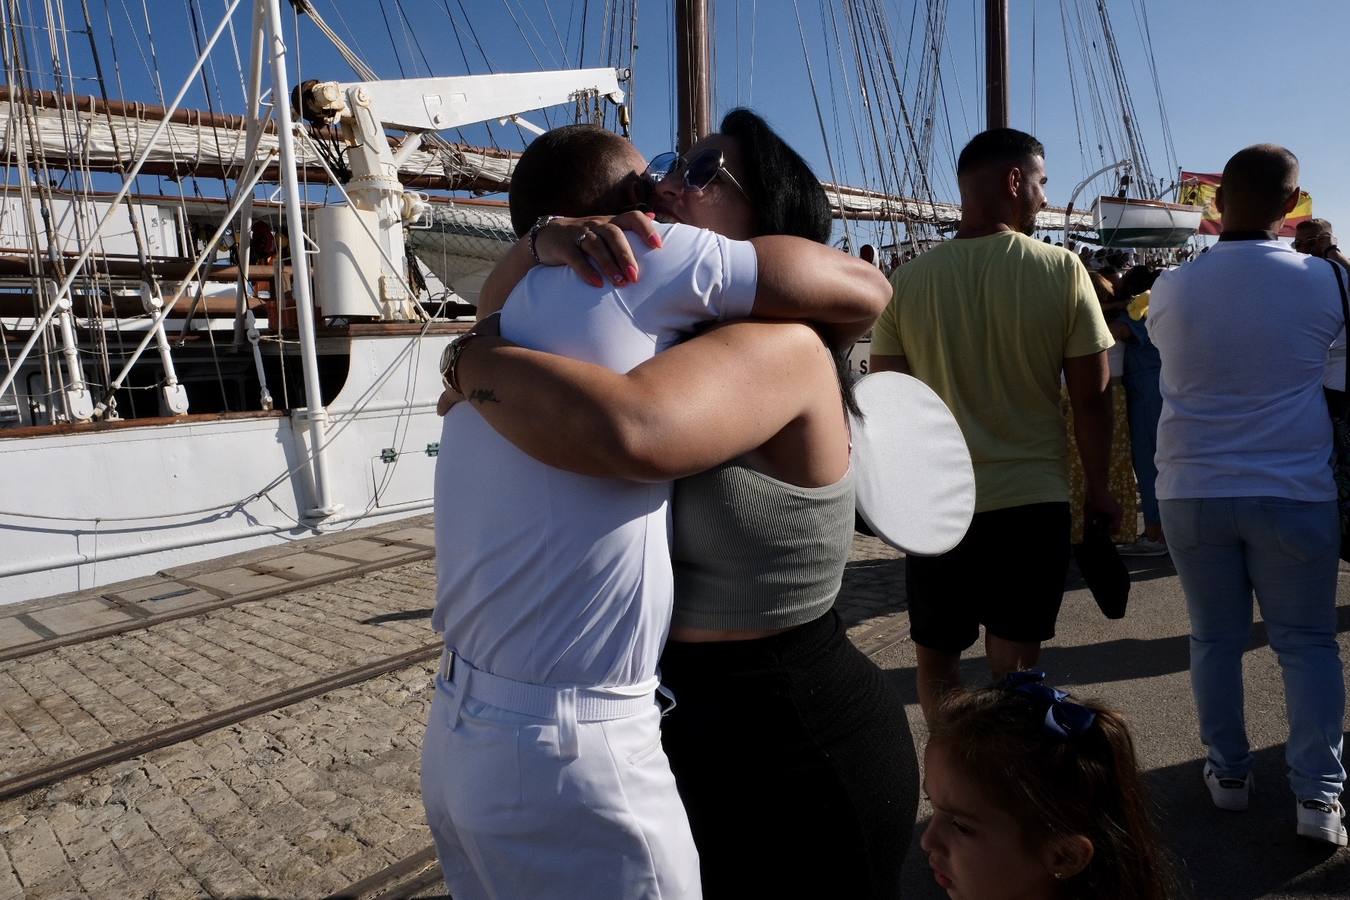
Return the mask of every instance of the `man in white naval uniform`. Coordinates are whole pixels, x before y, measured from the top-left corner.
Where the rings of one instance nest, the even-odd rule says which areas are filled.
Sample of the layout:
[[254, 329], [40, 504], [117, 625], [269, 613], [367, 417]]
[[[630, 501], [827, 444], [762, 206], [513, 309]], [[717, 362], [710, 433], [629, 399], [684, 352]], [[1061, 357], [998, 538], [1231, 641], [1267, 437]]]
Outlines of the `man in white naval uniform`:
[[[455, 900], [538, 898], [691, 898], [701, 896], [697, 852], [660, 742], [656, 666], [667, 632], [672, 604], [668, 483], [646, 484], [571, 474], [534, 461], [494, 432], [470, 405], [462, 402], [446, 414], [436, 476], [437, 600], [432, 623], [446, 643], [423, 752], [423, 797], [444, 874]], [[599, 289], [565, 266], [531, 268], [502, 309], [500, 332], [514, 343], [628, 371], [703, 324], [752, 314], [842, 323], [874, 318], [888, 298], [888, 286], [856, 277], [857, 259], [803, 239], [791, 241], [791, 255], [818, 254], [822, 264], [788, 286], [758, 275], [786, 262], [782, 239], [767, 249], [683, 225], [659, 225], [660, 250], [632, 241], [641, 279]], [[646, 165], [628, 141], [598, 129], [575, 125], [548, 133], [525, 150], [512, 177], [511, 208], [518, 235], [543, 213], [598, 214], [623, 210]], [[529, 266], [534, 238], [526, 235], [503, 265]]]

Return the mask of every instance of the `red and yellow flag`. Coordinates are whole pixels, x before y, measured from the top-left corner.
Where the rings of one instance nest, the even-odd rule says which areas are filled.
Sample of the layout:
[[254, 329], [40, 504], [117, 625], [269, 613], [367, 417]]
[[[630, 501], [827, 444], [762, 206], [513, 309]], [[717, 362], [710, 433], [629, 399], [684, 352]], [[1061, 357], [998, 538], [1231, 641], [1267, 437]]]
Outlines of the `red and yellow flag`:
[[[1205, 207], [1199, 231], [1202, 234], [1217, 235], [1221, 233], [1221, 217], [1215, 206], [1215, 194], [1221, 182], [1221, 174], [1194, 173], [1181, 171], [1179, 203], [1201, 206]], [[1279, 236], [1292, 237], [1298, 224], [1312, 218], [1312, 198], [1308, 192], [1301, 190], [1299, 202], [1286, 218], [1280, 231]]]

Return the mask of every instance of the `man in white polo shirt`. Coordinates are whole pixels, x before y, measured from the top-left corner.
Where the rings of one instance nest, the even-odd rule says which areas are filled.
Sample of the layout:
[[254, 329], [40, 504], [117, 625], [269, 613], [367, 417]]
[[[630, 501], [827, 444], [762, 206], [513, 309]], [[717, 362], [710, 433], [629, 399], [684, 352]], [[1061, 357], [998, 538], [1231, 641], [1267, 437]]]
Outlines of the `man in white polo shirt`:
[[[456, 900], [486, 897], [687, 898], [701, 895], [697, 856], [660, 741], [655, 669], [669, 624], [673, 591], [668, 532], [670, 486], [580, 476], [533, 461], [491, 429], [469, 404], [459, 404], [446, 415], [436, 483], [438, 591], [433, 623], [447, 644], [423, 752], [423, 795], [445, 877]], [[641, 278], [623, 277], [599, 289], [565, 266], [531, 268], [513, 291], [501, 314], [501, 333], [516, 343], [628, 371], [705, 323], [752, 314], [860, 324], [862, 330], [886, 303], [887, 283], [872, 266], [807, 240], [792, 242], [791, 256], [819, 255], [809, 278], [776, 287], [757, 276], [788, 259], [781, 243], [766, 248], [681, 225], [654, 226], [663, 246], [632, 245]], [[527, 268], [534, 251], [552, 242], [526, 232], [542, 213], [615, 213], [629, 201], [646, 165], [629, 142], [600, 129], [573, 127], [552, 131], [528, 147], [514, 171], [511, 192], [512, 219], [522, 238], [499, 272]]]
[[1297, 805], [1297, 834], [1344, 847], [1348, 841], [1339, 798], [1346, 778], [1341, 758], [1345, 695], [1336, 637], [1336, 587], [1340, 536], [1335, 486], [1329, 465], [1333, 437], [1321, 384], [1330, 346], [1342, 326], [1342, 306], [1332, 263], [1296, 252], [1275, 239], [1281, 223], [1299, 200], [1297, 159], [1287, 149], [1260, 144], [1240, 151], [1227, 162], [1216, 201], [1224, 227], [1218, 243], [1199, 259], [1161, 276], [1152, 288], [1148, 330], [1161, 355], [1162, 412], [1157, 440], [1157, 495], [1171, 553], [1185, 592], [1191, 621], [1191, 675], [1203, 742], [1209, 747], [1203, 778], [1218, 808], [1246, 810], [1254, 765], [1244, 725], [1242, 657], [1251, 629], [1253, 591], [1284, 677], [1289, 730], [1285, 756]]

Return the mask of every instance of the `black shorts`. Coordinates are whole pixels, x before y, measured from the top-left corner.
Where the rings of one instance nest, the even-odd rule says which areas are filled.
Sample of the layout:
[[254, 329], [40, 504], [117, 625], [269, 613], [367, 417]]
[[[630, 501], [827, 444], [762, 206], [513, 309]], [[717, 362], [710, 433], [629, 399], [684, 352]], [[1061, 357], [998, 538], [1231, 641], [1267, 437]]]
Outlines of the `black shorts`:
[[938, 557], [906, 557], [906, 590], [912, 637], [916, 645], [959, 654], [978, 640], [980, 624], [996, 637], [1025, 644], [1053, 639], [1070, 558], [1070, 507], [1068, 503], [1041, 503], [976, 513], [968, 532], [956, 548]]

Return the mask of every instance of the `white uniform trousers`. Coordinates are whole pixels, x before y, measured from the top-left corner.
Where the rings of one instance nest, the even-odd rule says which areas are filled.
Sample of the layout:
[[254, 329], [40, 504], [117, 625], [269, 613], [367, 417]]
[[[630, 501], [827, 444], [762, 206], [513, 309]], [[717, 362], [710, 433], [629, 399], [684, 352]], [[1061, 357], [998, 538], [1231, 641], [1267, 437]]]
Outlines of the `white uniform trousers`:
[[479, 671], [447, 651], [443, 657], [423, 750], [421, 781], [424, 804], [445, 879], [454, 900], [545, 900], [558, 897], [591, 900], [683, 900], [701, 897], [699, 862], [685, 812], [660, 741], [660, 712], [652, 683], [625, 688], [562, 688], [521, 683]]

